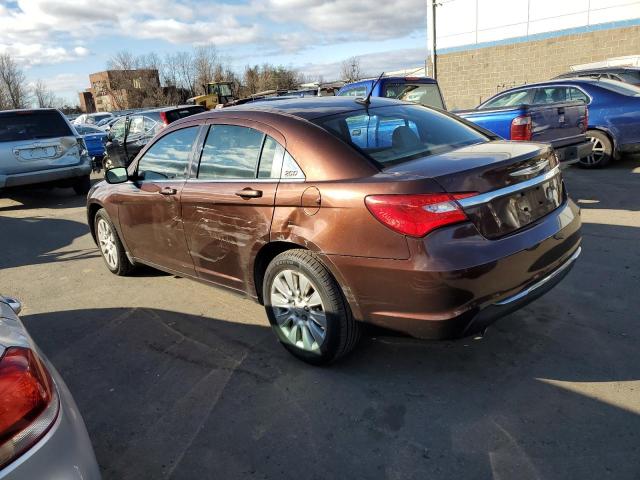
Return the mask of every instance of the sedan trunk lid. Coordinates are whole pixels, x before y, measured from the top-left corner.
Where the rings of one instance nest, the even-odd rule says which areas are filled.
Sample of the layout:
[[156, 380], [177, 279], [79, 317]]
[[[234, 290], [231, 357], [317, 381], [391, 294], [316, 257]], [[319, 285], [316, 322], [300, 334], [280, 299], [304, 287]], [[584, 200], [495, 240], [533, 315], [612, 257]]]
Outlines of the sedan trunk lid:
[[433, 178], [448, 193], [474, 193], [459, 201], [467, 216], [484, 236], [491, 239], [501, 237], [527, 226], [557, 208], [564, 201], [565, 195], [556, 157], [549, 145], [520, 142], [493, 141], [464, 147], [442, 154], [422, 158], [385, 169], [385, 173], [406, 176], [410, 178], [423, 177]]

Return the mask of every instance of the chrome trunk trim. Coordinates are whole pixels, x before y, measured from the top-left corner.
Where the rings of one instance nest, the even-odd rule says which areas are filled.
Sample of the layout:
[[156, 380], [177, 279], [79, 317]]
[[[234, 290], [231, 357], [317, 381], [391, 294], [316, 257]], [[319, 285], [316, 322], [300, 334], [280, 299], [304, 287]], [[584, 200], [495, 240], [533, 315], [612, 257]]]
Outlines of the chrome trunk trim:
[[544, 174], [522, 182], [492, 191], [469, 197], [464, 198], [457, 201], [463, 209], [464, 208], [471, 207], [487, 203], [497, 198], [510, 195], [519, 191], [527, 189], [536, 186], [549, 180], [560, 173], [560, 168], [557, 166]]

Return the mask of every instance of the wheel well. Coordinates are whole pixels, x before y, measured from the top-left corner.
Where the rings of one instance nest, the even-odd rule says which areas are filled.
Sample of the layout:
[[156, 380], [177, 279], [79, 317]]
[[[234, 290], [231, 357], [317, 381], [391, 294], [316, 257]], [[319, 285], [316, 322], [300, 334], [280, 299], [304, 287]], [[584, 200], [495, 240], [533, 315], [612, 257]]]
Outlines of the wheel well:
[[595, 131], [604, 135], [608, 138], [611, 143], [612, 147], [612, 154], [615, 155], [617, 146], [615, 140], [610, 132], [607, 131], [596, 127], [588, 129], [585, 133], [586, 135], [590, 131]]
[[262, 247], [256, 256], [256, 259], [254, 263], [254, 283], [259, 303], [264, 305], [262, 293], [264, 276], [269, 263], [278, 255], [288, 250], [297, 249], [308, 249], [298, 244], [287, 242], [278, 241], [269, 243]]
[[91, 234], [95, 242], [96, 241], [95, 230], [95, 217], [97, 213], [102, 207], [101, 205], [96, 203], [89, 204], [88, 217], [88, 222]]

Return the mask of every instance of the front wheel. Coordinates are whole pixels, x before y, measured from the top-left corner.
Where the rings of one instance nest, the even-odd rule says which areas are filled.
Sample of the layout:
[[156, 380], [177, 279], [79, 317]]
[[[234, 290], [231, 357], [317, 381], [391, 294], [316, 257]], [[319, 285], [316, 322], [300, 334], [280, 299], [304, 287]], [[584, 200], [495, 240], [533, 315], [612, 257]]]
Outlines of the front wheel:
[[96, 239], [104, 261], [109, 270], [113, 273], [120, 276], [124, 276], [130, 273], [134, 267], [127, 257], [125, 250], [120, 240], [113, 224], [104, 208], [102, 208], [97, 213], [95, 217], [94, 224]]
[[349, 353], [356, 345], [360, 335], [360, 326], [353, 316], [339, 286], [330, 273], [314, 254], [305, 250], [296, 249], [284, 252], [274, 258], [267, 268], [263, 284], [263, 296], [266, 312], [273, 330], [285, 348], [296, 357], [306, 362], [317, 365], [330, 363]]
[[587, 138], [592, 144], [592, 154], [579, 160], [579, 165], [584, 168], [604, 168], [611, 162], [613, 155], [613, 146], [611, 141], [607, 135], [602, 132], [594, 130], [588, 130], [585, 134]]

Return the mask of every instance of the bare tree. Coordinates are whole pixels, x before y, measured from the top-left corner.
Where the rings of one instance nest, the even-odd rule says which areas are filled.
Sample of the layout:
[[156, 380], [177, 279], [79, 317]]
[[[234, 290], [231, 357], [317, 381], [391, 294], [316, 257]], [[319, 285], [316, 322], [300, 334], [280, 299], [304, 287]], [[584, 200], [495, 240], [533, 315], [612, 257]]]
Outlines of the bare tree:
[[274, 66], [266, 63], [260, 66], [246, 66], [243, 77], [243, 82], [245, 86], [247, 95], [251, 95], [262, 91], [273, 90], [289, 90], [297, 88], [299, 84], [305, 80], [296, 70], [282, 66]]
[[130, 51], [122, 50], [117, 52], [108, 59], [107, 64], [107, 68], [110, 70], [132, 70], [138, 68], [138, 59]]
[[39, 78], [32, 87], [33, 95], [35, 99], [36, 106], [40, 108], [52, 108], [60, 106], [63, 102], [49, 89], [44, 81]]
[[14, 108], [12, 109], [26, 108], [29, 103], [29, 92], [26, 81], [26, 77], [23, 71], [9, 53], [0, 54], [0, 109]]
[[341, 76], [342, 80], [349, 82], [360, 80], [362, 76], [360, 61], [359, 57], [351, 57], [342, 62], [341, 69]]
[[197, 47], [193, 57], [193, 66], [195, 73], [196, 93], [201, 94], [206, 93], [204, 87], [207, 83], [221, 80], [223, 69], [221, 58], [217, 49], [213, 44]]

